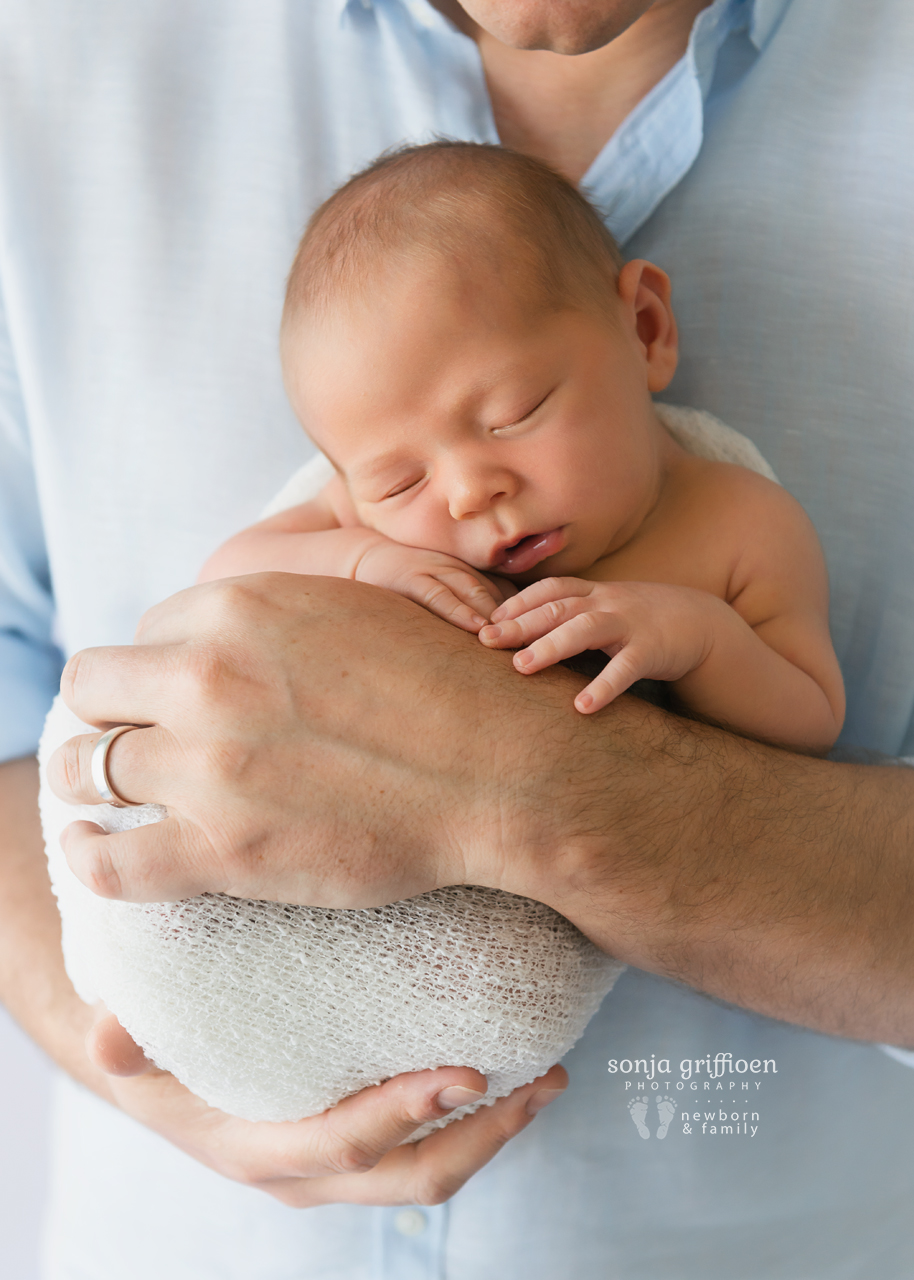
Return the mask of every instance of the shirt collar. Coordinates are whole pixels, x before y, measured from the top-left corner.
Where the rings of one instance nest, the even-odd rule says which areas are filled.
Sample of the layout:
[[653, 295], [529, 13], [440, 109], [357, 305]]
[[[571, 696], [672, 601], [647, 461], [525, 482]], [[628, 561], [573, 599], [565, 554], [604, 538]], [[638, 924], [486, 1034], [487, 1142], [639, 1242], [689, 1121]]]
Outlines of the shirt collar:
[[[452, 26], [428, 0], [395, 0], [415, 24], [419, 28], [426, 29], [439, 27], [443, 24], [449, 28]], [[346, 15], [357, 19], [361, 13], [374, 10], [378, 3], [384, 4], [384, 0], [332, 0], [341, 19]]]
[[773, 34], [791, 0], [754, 0], [748, 28], [750, 38], [757, 50], [762, 51], [765, 47]]

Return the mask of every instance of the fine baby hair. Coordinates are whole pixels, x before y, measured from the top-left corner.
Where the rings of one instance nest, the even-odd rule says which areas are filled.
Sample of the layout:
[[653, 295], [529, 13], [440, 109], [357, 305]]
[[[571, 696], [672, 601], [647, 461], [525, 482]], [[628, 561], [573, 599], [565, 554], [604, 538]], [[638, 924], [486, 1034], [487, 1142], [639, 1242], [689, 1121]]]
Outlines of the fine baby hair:
[[342, 301], [359, 297], [378, 284], [379, 274], [422, 258], [499, 276], [528, 308], [551, 310], [577, 306], [607, 314], [615, 300], [615, 282], [623, 260], [615, 241], [592, 206], [572, 184], [541, 162], [497, 145], [443, 140], [389, 151], [342, 186], [315, 211], [308, 224], [290, 271], [282, 325], [284, 342], [302, 316], [321, 316]]

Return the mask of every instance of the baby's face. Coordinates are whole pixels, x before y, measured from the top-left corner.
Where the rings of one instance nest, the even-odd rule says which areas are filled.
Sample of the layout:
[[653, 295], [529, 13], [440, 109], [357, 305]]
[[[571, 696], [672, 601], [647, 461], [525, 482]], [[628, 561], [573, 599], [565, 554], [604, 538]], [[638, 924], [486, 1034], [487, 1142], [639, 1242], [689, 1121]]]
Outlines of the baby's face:
[[498, 572], [523, 584], [548, 575], [578, 574], [629, 539], [656, 503], [660, 484], [660, 434], [651, 406], [643, 347], [623, 306], [612, 320], [574, 311], [529, 315], [499, 283], [416, 269], [385, 279], [370, 299], [307, 328], [286, 349], [286, 379], [292, 402], [307, 430], [343, 474], [359, 521], [401, 543], [448, 553], [479, 569]]

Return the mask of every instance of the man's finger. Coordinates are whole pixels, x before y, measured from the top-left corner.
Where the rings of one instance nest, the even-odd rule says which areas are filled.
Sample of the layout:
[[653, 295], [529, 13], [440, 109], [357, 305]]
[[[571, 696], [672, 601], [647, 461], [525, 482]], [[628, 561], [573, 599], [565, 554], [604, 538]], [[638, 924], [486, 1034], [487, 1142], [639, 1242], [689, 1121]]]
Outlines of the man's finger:
[[[167, 797], [161, 795], [162, 779], [169, 775], [158, 767], [165, 745], [172, 746], [171, 738], [161, 730], [153, 726], [135, 728], [117, 736], [109, 746], [106, 759], [106, 768], [109, 781], [118, 797], [130, 804], [167, 803]], [[58, 797], [70, 804], [94, 804], [103, 803], [92, 775], [92, 755], [102, 734], [88, 734], [70, 739], [55, 751], [48, 761], [47, 774], [49, 785]]]
[[[61, 692], [64, 702], [84, 722], [101, 726], [128, 723], [148, 724], [157, 720], [164, 709], [174, 702], [174, 678], [179, 668], [168, 650], [136, 646], [85, 649], [75, 655], [66, 663], [61, 680]], [[183, 651], [179, 648], [173, 651], [175, 659]]]
[[[399, 1075], [381, 1085], [366, 1088], [318, 1116], [293, 1123], [278, 1125], [239, 1125], [240, 1154], [261, 1182], [319, 1178], [329, 1174], [335, 1182], [350, 1174], [363, 1177], [421, 1125], [447, 1115], [455, 1106], [478, 1100], [488, 1087], [485, 1077], [470, 1068], [445, 1068]], [[448, 1106], [438, 1105], [442, 1094]]]
[[97, 1019], [86, 1038], [86, 1051], [91, 1062], [106, 1074], [121, 1077], [134, 1077], [152, 1071], [155, 1067], [114, 1015], [109, 1012], [102, 1004], [96, 1010]]
[[301, 1206], [346, 1202], [374, 1205], [420, 1204], [433, 1205], [446, 1201], [505, 1145], [531, 1122], [538, 1106], [547, 1105], [562, 1094], [569, 1080], [565, 1069], [558, 1064], [542, 1077], [499, 1101], [426, 1137], [419, 1143], [394, 1147], [374, 1168], [367, 1172], [280, 1182], [263, 1187], [286, 1203]]
[[107, 899], [141, 902], [180, 901], [204, 892], [220, 892], [224, 887], [216, 883], [221, 864], [214, 854], [212, 846], [198, 828], [175, 817], [169, 817], [163, 821], [108, 835], [92, 823], [76, 822], [66, 828], [61, 837], [68, 864], [78, 879], [96, 894]]

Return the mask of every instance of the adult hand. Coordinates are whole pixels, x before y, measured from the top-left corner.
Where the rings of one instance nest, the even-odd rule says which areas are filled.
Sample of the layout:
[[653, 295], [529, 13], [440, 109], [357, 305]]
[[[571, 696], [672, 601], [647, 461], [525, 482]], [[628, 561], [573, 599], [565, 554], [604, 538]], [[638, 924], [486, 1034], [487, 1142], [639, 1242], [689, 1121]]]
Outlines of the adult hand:
[[450, 1068], [400, 1075], [379, 1086], [363, 1090], [320, 1115], [294, 1123], [247, 1122], [208, 1107], [170, 1076], [151, 1065], [114, 1017], [100, 1006], [86, 1045], [90, 1060], [108, 1075], [111, 1097], [123, 1110], [223, 1176], [260, 1189], [293, 1208], [341, 1202], [375, 1205], [438, 1204], [449, 1198], [567, 1086], [567, 1073], [559, 1064], [536, 1081], [413, 1144], [399, 1145], [423, 1124], [478, 1098], [486, 1079], [469, 1068]]
[[[491, 810], [500, 785], [496, 774], [497, 742], [491, 741], [492, 766], [484, 779], [468, 746], [484, 721], [495, 727], [494, 702], [511, 666], [506, 654], [483, 657], [483, 667], [498, 680], [480, 678], [477, 642], [388, 590], [337, 579], [268, 573], [196, 586], [155, 607], [141, 622], [135, 647], [83, 651], [68, 663], [61, 683], [65, 700], [83, 720], [101, 726], [126, 722], [149, 726], [117, 737], [108, 756], [109, 774], [118, 793], [128, 801], [158, 801], [170, 810], [167, 822], [108, 836], [81, 822], [68, 829], [66, 844], [70, 865], [85, 883], [104, 896], [143, 900], [181, 899], [205, 891], [331, 907], [366, 907], [398, 900], [451, 883], [487, 883], [469, 872], [463, 855], [468, 845], [498, 847]], [[70, 802], [98, 803], [89, 768], [96, 735], [86, 735], [66, 743], [50, 761], [49, 778], [55, 792]]]

